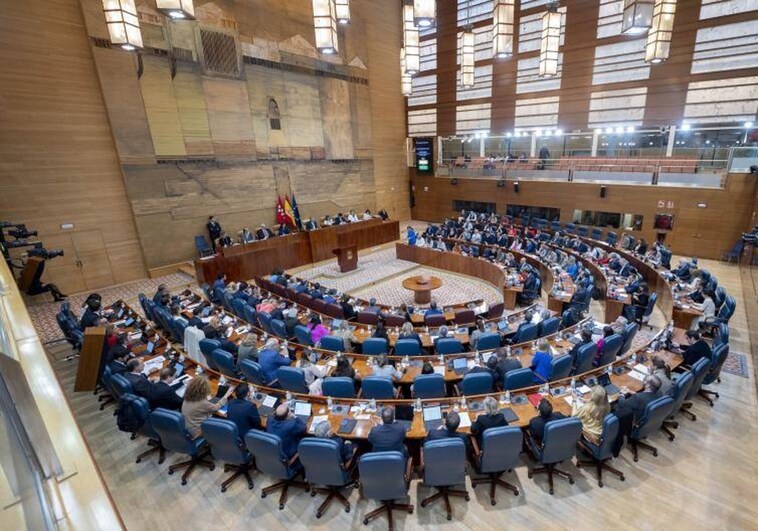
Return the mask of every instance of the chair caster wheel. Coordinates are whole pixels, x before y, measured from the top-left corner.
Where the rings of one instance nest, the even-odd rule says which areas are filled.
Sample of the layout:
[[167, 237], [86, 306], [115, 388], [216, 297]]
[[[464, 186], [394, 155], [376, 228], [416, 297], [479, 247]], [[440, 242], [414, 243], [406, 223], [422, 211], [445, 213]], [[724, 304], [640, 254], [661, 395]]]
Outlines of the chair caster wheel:
[[135, 462], [135, 463], [139, 463], [141, 462], [141, 458], [137, 458]]
[[620, 481], [625, 481], [625, 476], [620, 476]]
[[315, 491], [311, 491], [310, 494], [311, 497], [315, 497], [316, 496], [316, 492]]
[[226, 492], [227, 488], [225, 487], [221, 487], [221, 492], [224, 493]]
[[169, 475], [173, 475], [174, 471], [173, 470], [169, 470], [168, 473]]
[[573, 478], [570, 478], [569, 480], [569, 484], [574, 484], [575, 482]]
[[209, 468], [210, 472], [211, 471], [215, 470], [215, 465], [213, 464], [211, 464]]
[[423, 502], [420, 504], [422, 508], [426, 507], [426, 503], [424, 502]]
[[408, 510], [408, 514], [413, 514], [414, 510], [412, 507]]
[[250, 490], [253, 490], [254, 486], [253, 482], [252, 484], [251, 482], [248, 486], [249, 491]]
[[316, 518], [319, 519], [321, 518], [322, 514], [317, 512], [316, 514]]
[[447, 520], [450, 521], [452, 520], [452, 515], [450, 514], [447, 515]]
[[346, 513], [350, 513], [351, 508], [349, 506], [345, 508], [345, 511]]
[[552, 489], [550, 489], [549, 492], [550, 495], [553, 495], [554, 494], [554, 490]]
[[266, 498], [267, 494], [264, 492], [261, 493], [261, 498]]
[[528, 478], [530, 478], [530, 480], [533, 476], [534, 475], [530, 472], [528, 472]]
[[187, 483], [187, 482], [184, 478], [181, 482], [182, 485], [186, 485]]
[[284, 505], [282, 503], [281, 505], [280, 503], [279, 508], [280, 511], [284, 509]]
[[363, 521], [363, 525], [368, 525], [369, 522], [368, 519], [364, 519]]
[[470, 496], [468, 495], [466, 495], [464, 499], [466, 500], [464, 501], [468, 501], [466, 502], [470, 501]]
[[633, 458], [634, 462], [638, 462], [638, 457], [634, 456], [636, 457]]
[[656, 451], [654, 451], [653, 454], [654, 457], [657, 457], [658, 456], [658, 452]]
[[517, 490], [514, 491], [514, 496], [518, 496], [519, 495], [519, 491]]
[[598, 484], [598, 485], [601, 489], [603, 487], [603, 483], [599, 481]]
[[491, 506], [495, 506], [496, 504], [496, 500], [491, 500]]

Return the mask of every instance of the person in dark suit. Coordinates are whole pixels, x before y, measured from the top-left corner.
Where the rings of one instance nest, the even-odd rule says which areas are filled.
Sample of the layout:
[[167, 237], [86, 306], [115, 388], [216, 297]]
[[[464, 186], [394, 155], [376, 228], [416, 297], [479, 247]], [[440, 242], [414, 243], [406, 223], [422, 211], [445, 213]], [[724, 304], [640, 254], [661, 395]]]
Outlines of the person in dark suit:
[[297, 307], [293, 306], [289, 308], [283, 312], [284, 317], [283, 322], [284, 322], [288, 338], [289, 337], [294, 337], [295, 333], [295, 327], [301, 324], [300, 320], [298, 318], [298, 312]]
[[522, 368], [521, 360], [516, 356], [509, 356], [506, 349], [497, 349], [497, 366], [495, 378], [496, 383], [502, 386], [505, 374], [510, 371]]
[[234, 243], [232, 239], [226, 232], [222, 231], [222, 232], [218, 239], [218, 244], [222, 247], [231, 247]]
[[327, 421], [322, 421], [315, 425], [314, 434], [317, 438], [328, 439], [334, 441], [338, 444], [341, 458], [343, 462], [349, 461], [353, 456], [357, 450], [357, 446], [353, 445], [350, 441], [346, 441], [338, 436], [333, 434], [330, 423]]
[[144, 367], [143, 363], [137, 358], [128, 361], [124, 375], [124, 377], [130, 382], [134, 394], [140, 396], [149, 400], [151, 384], [145, 375], [142, 374]]
[[321, 285], [319, 283], [315, 283], [312, 290], [308, 294], [314, 299], [323, 299], [324, 295], [321, 289]]
[[265, 224], [261, 224], [260, 228], [256, 232], [256, 240], [263, 240], [268, 239], [274, 237], [273, 233]]
[[130, 353], [126, 347], [117, 344], [111, 352], [111, 360], [108, 365], [112, 374], [117, 374], [124, 375], [127, 371], [127, 364]]
[[344, 318], [348, 320], [354, 319], [356, 316], [356, 312], [353, 306], [349, 302], [349, 297], [344, 294], [341, 300], [340, 305], [343, 311]]
[[280, 236], [287, 235], [291, 233], [292, 232], [290, 228], [285, 224], [280, 224], [277, 235]]
[[299, 442], [306, 433], [307, 429], [306, 424], [289, 411], [287, 403], [283, 403], [277, 407], [273, 416], [267, 423], [266, 432], [279, 436], [282, 443], [283, 458], [290, 460], [297, 452], [297, 447]]
[[89, 327], [93, 327], [98, 325], [102, 319], [100, 312], [101, 304], [99, 300], [94, 300], [94, 299], [87, 302], [87, 307], [80, 320], [80, 326], [82, 330], [84, 330]]
[[372, 451], [376, 452], [387, 451], [400, 451], [407, 457], [408, 452], [404, 444], [406, 434], [406, 430], [402, 425], [395, 423], [395, 413], [393, 408], [389, 407], [383, 407], [381, 411], [382, 424], [373, 427], [369, 433], [368, 440], [372, 447]]
[[570, 353], [572, 360], [572, 366], [575, 370], [579, 362], [578, 357], [578, 353], [580, 348], [585, 345], [592, 342], [592, 329], [583, 328], [581, 332], [581, 339], [579, 343], [575, 344]]
[[460, 424], [460, 417], [457, 411], [450, 411], [446, 416], [444, 425], [437, 429], [429, 431], [425, 440], [426, 441], [430, 441], [451, 438], [457, 438], [463, 441], [466, 451], [467, 456], [470, 454], [471, 448], [470, 440], [466, 434], [457, 432], [457, 430]]
[[213, 247], [214, 253], [216, 250], [216, 241], [221, 235], [222, 229], [215, 217], [211, 215], [206, 225], [210, 238], [211, 243]]
[[551, 402], [543, 397], [538, 406], [539, 415], [531, 419], [529, 423], [529, 433], [534, 441], [542, 445], [546, 425], [551, 421], [560, 419], [566, 417], [561, 413], [554, 412]]
[[486, 397], [483, 403], [484, 407], [484, 414], [479, 415], [475, 421], [471, 424], [471, 432], [477, 440], [481, 447], [483, 434], [488, 428], [506, 426], [507, 422], [504, 416], [499, 410], [497, 400], [491, 397]]
[[250, 391], [247, 383], [241, 383], [235, 389], [233, 399], [229, 400], [227, 408], [227, 419], [237, 424], [239, 436], [244, 439], [245, 434], [251, 429], [261, 430], [261, 421], [257, 406], [247, 399]]
[[318, 223], [312, 218], [308, 218], [304, 223], [304, 230], [309, 231], [315, 230], [318, 229]]
[[150, 386], [148, 399], [151, 410], [159, 407], [171, 410], [180, 410], [182, 406], [183, 400], [170, 385], [173, 383], [175, 371], [169, 367], [164, 367], [159, 374], [159, 381]]
[[651, 375], [647, 375], [644, 381], [644, 391], [636, 393], [627, 399], [624, 395], [620, 395], [617, 405], [616, 413], [620, 417], [627, 415], [632, 415], [634, 425], [641, 420], [644, 415], [645, 408], [651, 401], [661, 396], [660, 391], [661, 381], [657, 376]]
[[689, 344], [690, 345], [683, 349], [682, 355], [684, 359], [684, 365], [691, 367], [699, 360], [702, 358], [711, 359], [712, 355], [711, 347], [708, 344], [701, 336], [699, 332], [695, 330], [688, 330], [685, 335]]
[[192, 310], [192, 318], [188, 322], [188, 326], [193, 326], [198, 328], [202, 330], [206, 324], [202, 320], [200, 316], [205, 306], [202, 303]]

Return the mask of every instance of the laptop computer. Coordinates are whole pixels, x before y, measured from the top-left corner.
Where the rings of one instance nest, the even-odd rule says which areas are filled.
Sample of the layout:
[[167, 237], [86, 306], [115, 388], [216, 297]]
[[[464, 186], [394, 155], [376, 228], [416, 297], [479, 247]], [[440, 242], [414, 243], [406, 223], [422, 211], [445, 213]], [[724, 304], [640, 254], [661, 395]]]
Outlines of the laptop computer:
[[498, 322], [498, 330], [500, 331], [504, 331], [508, 329], [508, 323], [504, 320], [502, 320]]
[[134, 319], [130, 317], [125, 320], [124, 325], [125, 327], [129, 327], [130, 326], [134, 323]]
[[146, 351], [148, 354], [152, 354], [153, 350], [154, 350], [155, 344], [151, 341], [149, 341], [147, 345]]
[[466, 358], [457, 358], [453, 360], [453, 370], [456, 374], [460, 374], [462, 375], [468, 372], [468, 362]]
[[424, 425], [426, 430], [429, 431], [437, 429], [441, 426], [443, 422], [442, 415], [441, 406], [431, 406], [429, 407], [423, 407], [423, 413]]
[[309, 402], [301, 401], [295, 401], [294, 413], [295, 417], [299, 418], [305, 422], [306, 422], [310, 419], [312, 412], [312, 406]]

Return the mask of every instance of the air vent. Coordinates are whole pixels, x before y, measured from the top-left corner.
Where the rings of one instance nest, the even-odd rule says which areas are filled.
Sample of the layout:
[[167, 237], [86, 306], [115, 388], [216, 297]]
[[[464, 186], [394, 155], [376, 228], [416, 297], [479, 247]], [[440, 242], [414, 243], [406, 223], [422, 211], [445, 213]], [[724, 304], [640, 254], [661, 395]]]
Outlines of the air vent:
[[225, 33], [204, 29], [200, 29], [200, 36], [205, 73], [240, 78], [240, 73], [236, 42], [234, 37]]

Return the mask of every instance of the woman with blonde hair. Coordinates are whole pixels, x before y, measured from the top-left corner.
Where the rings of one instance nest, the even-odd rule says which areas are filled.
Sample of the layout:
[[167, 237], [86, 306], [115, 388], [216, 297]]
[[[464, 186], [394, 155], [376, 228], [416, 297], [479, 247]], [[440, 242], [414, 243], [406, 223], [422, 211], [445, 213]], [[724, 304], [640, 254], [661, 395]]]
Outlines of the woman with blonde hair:
[[226, 404], [228, 398], [234, 389], [230, 387], [224, 396], [216, 403], [212, 403], [209, 399], [212, 390], [209, 380], [204, 376], [195, 376], [187, 385], [181, 410], [185, 420], [185, 426], [191, 435], [193, 439], [198, 437], [201, 433], [200, 426], [204, 421]]
[[600, 443], [600, 438], [602, 434], [604, 417], [610, 412], [610, 408], [606, 391], [602, 386], [597, 385], [592, 388], [589, 401], [585, 402], [575, 398], [572, 407], [572, 415], [580, 419], [583, 429], [582, 433], [586, 440], [596, 445]]
[[257, 334], [251, 332], [244, 337], [239, 346], [237, 356], [237, 368], [239, 368], [243, 360], [248, 359], [253, 361], [257, 361], [258, 355], [258, 347], [257, 349], [258, 338]]
[[344, 352], [353, 352], [352, 342], [356, 339], [351, 329], [350, 324], [347, 320], [342, 320], [338, 329], [332, 333], [337, 337], [341, 337], [343, 340], [344, 348]]

